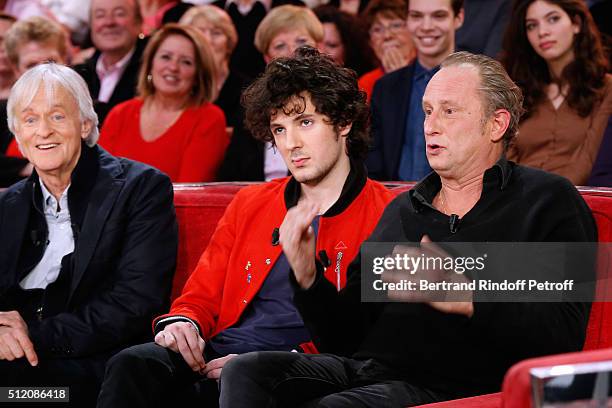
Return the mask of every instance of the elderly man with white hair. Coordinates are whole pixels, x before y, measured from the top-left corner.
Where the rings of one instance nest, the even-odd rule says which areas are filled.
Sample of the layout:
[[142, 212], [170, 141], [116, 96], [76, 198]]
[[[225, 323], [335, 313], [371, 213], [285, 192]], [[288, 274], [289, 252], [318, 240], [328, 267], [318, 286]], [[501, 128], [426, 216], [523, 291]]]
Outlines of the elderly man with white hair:
[[151, 318], [166, 310], [177, 251], [177, 230], [171, 182], [167, 176], [144, 164], [113, 157], [96, 145], [98, 120], [86, 84], [78, 74], [67, 67], [47, 62], [28, 71], [14, 85], [8, 101], [8, 123], [24, 155], [35, 167], [32, 176], [12, 186], [0, 196], [0, 386], [70, 386], [70, 401], [76, 406], [93, 406], [107, 359], [122, 348], [148, 339]]

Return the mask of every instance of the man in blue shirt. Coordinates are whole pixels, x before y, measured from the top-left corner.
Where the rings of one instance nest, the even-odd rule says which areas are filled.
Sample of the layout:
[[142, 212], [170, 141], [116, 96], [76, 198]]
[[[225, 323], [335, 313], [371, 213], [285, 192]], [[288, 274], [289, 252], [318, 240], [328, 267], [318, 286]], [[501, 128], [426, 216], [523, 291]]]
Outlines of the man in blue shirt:
[[417, 59], [406, 67], [384, 76], [375, 85], [371, 102], [374, 143], [366, 162], [370, 177], [381, 180], [395, 180], [418, 181], [431, 171], [425, 155], [425, 144], [423, 128], [424, 117], [421, 102], [426, 86], [433, 75], [437, 72], [439, 64], [455, 50], [455, 31], [462, 25], [464, 16], [463, 0], [409, 0], [407, 26], [417, 50]]

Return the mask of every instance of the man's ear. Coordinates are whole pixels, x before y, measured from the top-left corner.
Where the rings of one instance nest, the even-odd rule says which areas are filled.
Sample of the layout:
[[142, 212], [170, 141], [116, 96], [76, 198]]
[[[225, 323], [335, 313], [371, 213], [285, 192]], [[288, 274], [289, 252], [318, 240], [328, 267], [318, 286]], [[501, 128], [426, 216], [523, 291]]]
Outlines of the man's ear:
[[497, 109], [493, 114], [491, 121], [491, 127], [490, 138], [492, 142], [496, 143], [502, 140], [504, 135], [510, 124], [511, 115], [510, 112], [505, 109]]
[[455, 25], [455, 30], [458, 30], [463, 25], [464, 21], [465, 14], [464, 12], [464, 8], [461, 8], [457, 15], [455, 17], [454, 15]]
[[91, 120], [86, 120], [81, 123], [81, 138], [84, 140], [88, 137], [90, 133], [92, 128], [92, 124]]
[[352, 127], [352, 123], [338, 129], [338, 132], [339, 136], [344, 137], [346, 137], [349, 133]]

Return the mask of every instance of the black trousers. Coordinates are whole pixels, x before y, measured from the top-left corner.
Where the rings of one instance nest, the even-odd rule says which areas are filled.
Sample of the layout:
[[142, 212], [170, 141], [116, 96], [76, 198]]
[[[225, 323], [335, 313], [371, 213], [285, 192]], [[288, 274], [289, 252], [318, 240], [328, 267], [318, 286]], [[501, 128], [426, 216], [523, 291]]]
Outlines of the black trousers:
[[[194, 371], [189, 367], [180, 354], [151, 342], [124, 349], [109, 360], [98, 400], [98, 408], [128, 408], [145, 407], [192, 406], [207, 408], [218, 406], [218, 386], [216, 380], [209, 380]], [[213, 352], [209, 351], [205, 353], [205, 361], [220, 357]]]
[[[51, 359], [39, 357], [39, 364], [33, 368], [24, 358], [10, 362], [4, 360], [0, 361], [0, 386], [31, 387], [69, 387], [69, 403], [61, 403], [57, 402], [48, 404], [39, 402], [29, 404], [28, 402], [17, 403], [13, 406], [23, 408], [28, 406], [43, 407], [69, 407], [82, 408], [95, 407], [98, 393], [103, 377], [107, 356], [97, 358], [89, 358], [79, 359], [75, 358], [65, 359]], [[2, 406], [11, 406], [3, 403]]]
[[226, 364], [221, 374], [220, 401], [221, 408], [298, 407], [337, 407], [356, 408], [365, 407], [380, 408], [403, 407], [447, 400], [449, 396], [394, 379], [400, 376], [373, 360], [360, 361], [328, 354], [315, 355], [286, 352], [256, 352], [241, 355], [234, 358]]

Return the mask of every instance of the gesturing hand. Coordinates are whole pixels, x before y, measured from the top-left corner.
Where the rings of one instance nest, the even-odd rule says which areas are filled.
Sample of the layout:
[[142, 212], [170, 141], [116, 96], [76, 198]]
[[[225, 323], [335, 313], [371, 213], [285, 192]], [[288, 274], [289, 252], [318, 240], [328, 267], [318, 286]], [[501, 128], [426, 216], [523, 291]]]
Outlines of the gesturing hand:
[[279, 231], [279, 242], [288, 261], [291, 267], [294, 272], [297, 283], [304, 289], [309, 288], [314, 281], [316, 275], [315, 258], [315, 237], [313, 229], [311, 225], [314, 218], [318, 212], [318, 207], [313, 204], [306, 204], [302, 202], [287, 212]]
[[27, 325], [20, 315], [18, 311], [11, 311], [7, 312], [0, 312], [0, 360], [5, 360], [12, 361], [21, 358], [25, 356], [29, 363], [33, 366], [38, 365], [38, 358], [28, 334], [28, 330]]
[[[460, 314], [468, 317], [472, 316], [474, 311], [472, 299], [474, 294], [470, 291], [461, 291], [455, 290], [451, 291], [437, 290], [432, 292], [425, 290], [408, 289], [388, 291], [389, 299], [410, 302], [423, 302], [440, 311], [445, 313]], [[425, 278], [430, 282], [463, 283], [470, 282], [465, 275], [449, 271], [422, 267], [415, 271], [395, 270], [384, 272], [382, 277], [383, 281], [398, 283], [403, 281], [415, 283], [415, 288], [419, 280]], [[449, 254], [430, 240], [428, 236], [424, 235], [421, 240], [421, 247], [397, 245], [393, 251], [393, 255], [400, 254], [415, 258], [450, 258]]]
[[155, 343], [163, 347], [168, 348], [177, 353], [180, 353], [192, 370], [201, 372], [206, 366], [203, 355], [205, 343], [198, 333], [196, 328], [189, 322], [175, 322], [164, 327], [155, 337]]

